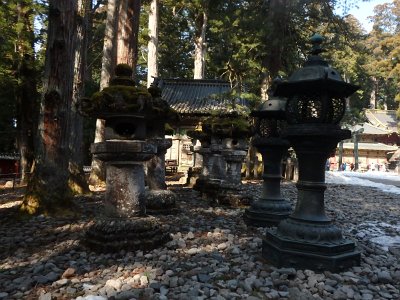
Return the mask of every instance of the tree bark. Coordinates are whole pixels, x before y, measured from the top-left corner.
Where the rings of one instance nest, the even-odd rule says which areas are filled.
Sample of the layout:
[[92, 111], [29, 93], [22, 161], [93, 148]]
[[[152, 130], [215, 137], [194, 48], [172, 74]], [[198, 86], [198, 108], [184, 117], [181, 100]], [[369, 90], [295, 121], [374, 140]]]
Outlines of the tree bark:
[[269, 49], [269, 54], [265, 61], [265, 65], [267, 69], [268, 73], [269, 81], [277, 76], [282, 67], [283, 57], [283, 51], [285, 40], [287, 33], [287, 24], [289, 24], [289, 14], [292, 8], [292, 4], [286, 0], [269, 0], [268, 20], [268, 24], [269, 32], [267, 35], [265, 42]]
[[48, 37], [46, 52], [43, 94], [41, 101], [39, 128], [39, 141], [35, 163], [36, 167], [33, 176], [28, 185], [21, 209], [29, 214], [40, 213], [64, 213], [72, 204], [68, 181], [69, 174], [68, 169], [70, 154], [69, 150], [71, 125], [70, 112], [72, 103], [75, 54], [76, 17], [77, 11], [76, 0], [49, 0], [49, 14]]
[[194, 79], [204, 79], [205, 73], [205, 58], [207, 49], [206, 44], [206, 34], [208, 19], [208, 8], [206, 4], [203, 10], [196, 21], [197, 28], [196, 32], [195, 41], [194, 74]]
[[151, 4], [150, 4], [148, 28], [149, 32], [148, 53], [148, 66], [147, 83], [147, 87], [149, 87], [153, 81], [153, 77], [158, 77], [158, 48], [158, 21], [159, 15], [158, 0], [152, 0]]
[[73, 93], [71, 109], [70, 111], [71, 115], [71, 135], [70, 146], [71, 156], [69, 164], [69, 186], [72, 192], [76, 194], [90, 193], [89, 187], [86, 181], [83, 169], [83, 117], [79, 114], [77, 109], [80, 101], [84, 94], [84, 90], [86, 74], [86, 65], [88, 40], [87, 37], [89, 16], [92, 4], [92, 0], [78, 0], [78, 17], [80, 21], [76, 23], [77, 25], [75, 59], [74, 72]]
[[268, 100], [268, 94], [269, 84], [271, 80], [270, 79], [269, 74], [268, 72], [264, 72], [262, 75], [261, 83], [260, 88], [261, 100], [264, 101]]
[[141, 0], [120, 0], [119, 16], [118, 21], [117, 46], [117, 64], [127, 64], [131, 66], [134, 71], [133, 76], [134, 78], [137, 62], [138, 36], [139, 30], [139, 24]]

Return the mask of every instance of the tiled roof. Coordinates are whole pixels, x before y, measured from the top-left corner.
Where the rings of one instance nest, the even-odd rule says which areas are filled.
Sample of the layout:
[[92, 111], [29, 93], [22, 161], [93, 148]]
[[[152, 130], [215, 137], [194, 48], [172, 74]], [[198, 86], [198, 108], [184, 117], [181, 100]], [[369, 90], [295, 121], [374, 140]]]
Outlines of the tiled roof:
[[381, 128], [385, 129], [391, 132], [398, 132], [398, 125], [400, 120], [398, 118], [397, 120], [396, 111], [394, 110], [385, 110], [371, 109], [367, 109], [365, 112], [366, 117], [367, 117], [369, 122], [375, 126]]
[[5, 160], [18, 160], [20, 158], [19, 155], [20, 154], [14, 153], [0, 153], [0, 159]]
[[[220, 80], [196, 79], [159, 79], [158, 84], [162, 91], [162, 98], [167, 101], [170, 106], [178, 112], [182, 114], [197, 114], [201, 115], [208, 114], [216, 110], [225, 111], [229, 113], [233, 111], [231, 107], [231, 100], [224, 99], [222, 95], [230, 92], [231, 88], [228, 82]], [[245, 100], [238, 98], [235, 103], [241, 105], [246, 105]]]
[[[360, 142], [359, 144], [358, 142], [358, 149], [361, 150], [368, 150], [387, 151], [395, 151], [399, 148], [396, 146], [392, 146], [380, 143], [364, 143]], [[346, 149], [354, 149], [354, 143], [350, 143], [352, 142], [348, 143], [343, 143], [343, 148]]]
[[391, 131], [388, 130], [380, 127], [375, 126], [369, 123], [364, 123], [361, 125], [356, 125], [349, 129], [353, 132], [363, 129], [363, 130], [362, 134], [371, 135], [387, 135], [391, 134]]

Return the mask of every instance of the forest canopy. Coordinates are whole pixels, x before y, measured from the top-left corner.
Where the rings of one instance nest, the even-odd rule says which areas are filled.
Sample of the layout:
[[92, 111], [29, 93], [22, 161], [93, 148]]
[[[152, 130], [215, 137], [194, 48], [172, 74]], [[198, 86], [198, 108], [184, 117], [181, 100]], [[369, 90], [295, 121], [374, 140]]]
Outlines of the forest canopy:
[[[272, 78], [278, 76], [287, 77], [304, 62], [310, 47], [308, 39], [314, 32], [318, 32], [325, 37], [325, 57], [342, 75], [345, 80], [362, 87], [350, 100], [350, 112], [345, 121], [350, 123], [361, 122], [363, 109], [374, 106], [381, 109], [398, 110], [400, 98], [399, 86], [400, 80], [400, 0], [376, 6], [372, 17], [373, 27], [372, 32], [366, 33], [353, 15], [338, 16], [335, 12], [348, 10], [349, 5], [362, 5], [362, 1], [340, 1], [328, 0], [320, 1], [300, 0], [296, 1], [234, 0], [227, 1], [217, 0], [174, 1], [170, 0], [159, 0], [157, 58], [158, 76], [166, 78], [194, 78], [196, 54], [199, 47], [204, 61], [203, 78], [228, 80], [239, 95], [252, 99], [265, 99], [265, 89]], [[0, 103], [3, 108], [0, 113], [0, 152], [18, 152], [20, 144], [33, 143], [25, 138], [36, 136], [40, 99], [42, 93], [49, 19], [52, 1], [32, 0], [2, 0], [0, 4]], [[87, 97], [99, 90], [108, 4], [106, 0], [73, 1], [78, 4], [84, 3], [87, 31], [87, 42], [74, 46], [86, 48], [84, 93]], [[151, 0], [139, 1], [140, 9], [135, 80], [145, 86], [147, 79], [149, 30], [148, 25]], [[94, 121], [85, 121], [85, 140], [88, 145], [93, 139]], [[204, 38], [200, 46], [197, 41], [201, 33]], [[75, 18], [83, 18], [78, 13]]]

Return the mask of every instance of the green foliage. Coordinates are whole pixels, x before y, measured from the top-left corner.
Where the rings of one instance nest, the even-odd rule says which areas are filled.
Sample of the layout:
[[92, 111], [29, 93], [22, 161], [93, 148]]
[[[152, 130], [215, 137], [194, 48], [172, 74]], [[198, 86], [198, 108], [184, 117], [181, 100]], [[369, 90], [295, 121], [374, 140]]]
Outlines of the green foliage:
[[84, 101], [85, 106], [81, 109], [86, 113], [93, 116], [97, 114], [118, 112], [119, 113], [136, 113], [146, 108], [146, 102], [150, 102], [151, 96], [145, 88], [131, 86], [119, 85], [114, 85], [104, 88], [101, 92], [97, 92], [93, 94], [89, 101]]
[[[1, 30], [0, 41], [0, 104], [3, 109], [0, 113], [0, 152], [5, 151], [9, 152], [17, 151], [16, 147], [17, 125], [20, 125], [21, 116], [25, 108], [22, 105], [21, 100], [24, 94], [28, 93], [31, 101], [35, 104], [38, 96], [32, 89], [38, 79], [39, 74], [38, 69], [40, 66], [39, 61], [35, 59], [34, 44], [38, 36], [34, 36], [33, 25], [34, 17], [40, 15], [43, 11], [43, 5], [40, 1], [26, 0], [19, 1], [15, 0], [9, 0], [0, 2], [0, 26]], [[34, 132], [34, 128], [31, 128], [31, 132]]]
[[399, 106], [400, 94], [400, 27], [399, 23], [400, 17], [400, 0], [395, 0], [392, 2], [376, 6], [374, 12], [372, 19], [374, 23], [372, 31], [367, 40], [368, 49], [370, 52], [370, 57], [366, 64], [368, 70], [368, 74], [373, 78], [373, 85], [378, 108], [386, 107], [389, 109], [395, 109], [400, 110]]

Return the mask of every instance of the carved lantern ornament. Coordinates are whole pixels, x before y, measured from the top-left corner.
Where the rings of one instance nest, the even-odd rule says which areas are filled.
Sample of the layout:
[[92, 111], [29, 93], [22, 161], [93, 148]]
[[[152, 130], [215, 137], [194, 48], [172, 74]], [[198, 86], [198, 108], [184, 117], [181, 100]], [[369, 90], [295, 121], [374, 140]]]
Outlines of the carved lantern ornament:
[[287, 120], [289, 124], [321, 123], [330, 124], [338, 124], [344, 115], [346, 107], [346, 102], [345, 98], [354, 93], [358, 88], [357, 86], [344, 82], [337, 70], [330, 67], [327, 62], [318, 55], [324, 51], [320, 45], [324, 38], [318, 34], [314, 34], [311, 38], [311, 42], [313, 46], [311, 54], [303, 67], [293, 73], [287, 81], [279, 84], [274, 94], [276, 96], [287, 97], [286, 110]]

